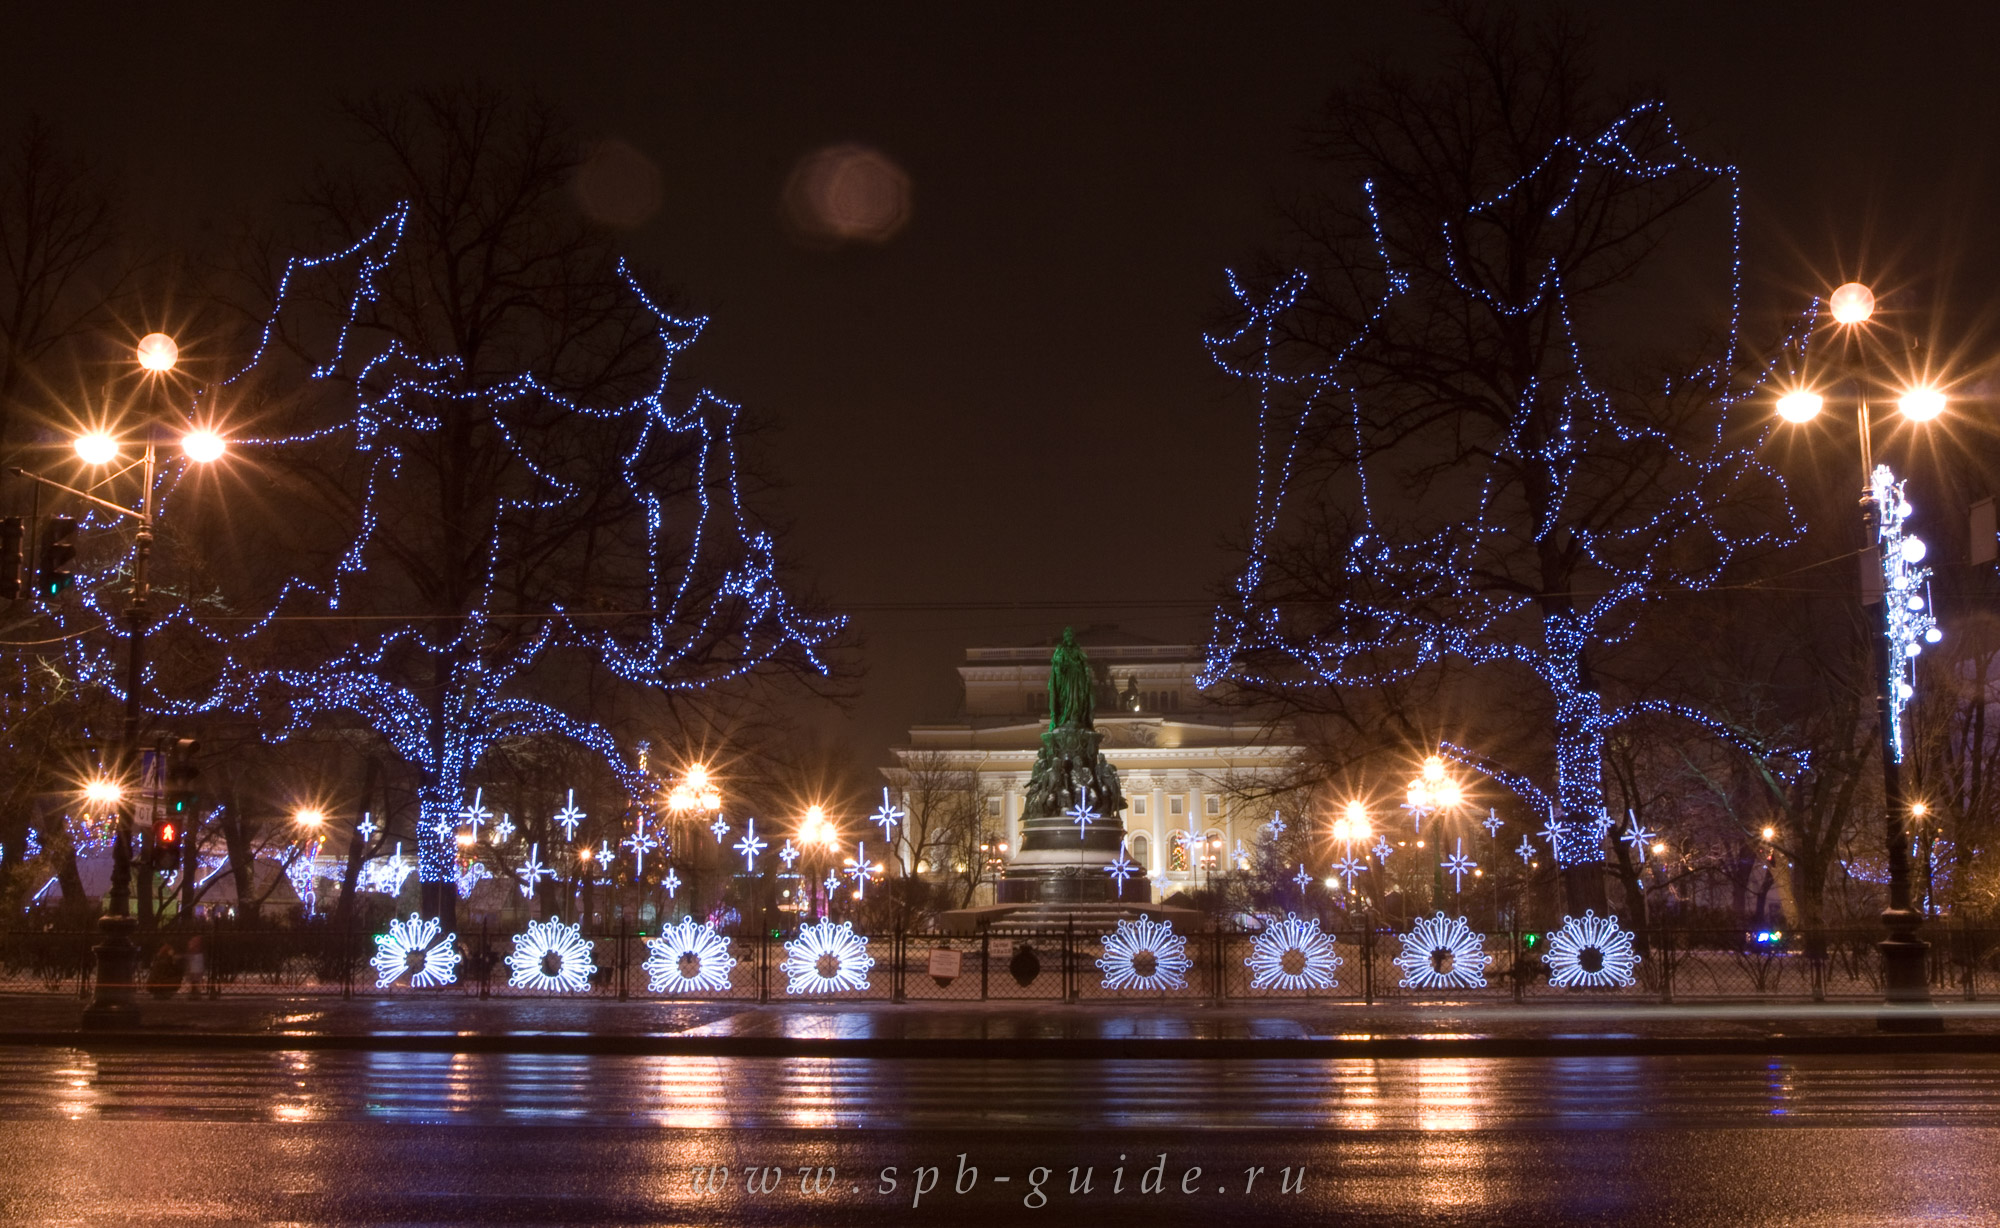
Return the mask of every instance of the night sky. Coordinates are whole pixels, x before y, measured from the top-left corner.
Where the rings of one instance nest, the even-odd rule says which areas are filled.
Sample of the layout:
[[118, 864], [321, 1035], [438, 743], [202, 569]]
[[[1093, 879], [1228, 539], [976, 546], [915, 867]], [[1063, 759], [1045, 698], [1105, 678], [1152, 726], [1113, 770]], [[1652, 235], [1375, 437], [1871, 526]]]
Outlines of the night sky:
[[[1303, 174], [1298, 134], [1332, 86], [1378, 55], [1419, 71], [1438, 54], [1438, 30], [1409, 5], [1320, 4], [983, 7], [633, 5], [612, 19], [580, 6], [387, 6], [16, 6], [0, 54], [0, 100], [11, 121], [30, 108], [57, 122], [74, 147], [123, 181], [139, 225], [167, 243], [201, 244], [281, 210], [315, 165], [344, 159], [333, 107], [340, 95], [477, 79], [537, 89], [593, 136], [624, 140], [660, 169], [660, 208], [628, 236], [630, 251], [714, 321], [692, 361], [700, 378], [779, 424], [768, 455], [794, 528], [787, 549], [866, 636], [869, 675], [847, 740], [872, 763], [911, 721], [948, 717], [964, 646], [1045, 638], [1065, 623], [1113, 622], [1154, 639], [1200, 639], [1206, 598], [1231, 565], [1223, 541], [1250, 508], [1252, 407], [1210, 368], [1199, 338], [1222, 319], [1224, 267], [1250, 261], [1279, 236], [1273, 205]], [[1605, 75], [1657, 84], [1699, 152], [1747, 172], [1752, 279], [1763, 300], [1793, 309], [1839, 280], [1862, 275], [1962, 343], [1992, 324], [1989, 289], [2000, 275], [2000, 79], [1993, 70], [2000, 20], [1987, 5], [1672, 4], [1598, 7]], [[913, 209], [902, 230], [880, 244], [804, 242], [780, 207], [788, 176], [812, 152], [845, 141], [872, 147], [908, 174]]]

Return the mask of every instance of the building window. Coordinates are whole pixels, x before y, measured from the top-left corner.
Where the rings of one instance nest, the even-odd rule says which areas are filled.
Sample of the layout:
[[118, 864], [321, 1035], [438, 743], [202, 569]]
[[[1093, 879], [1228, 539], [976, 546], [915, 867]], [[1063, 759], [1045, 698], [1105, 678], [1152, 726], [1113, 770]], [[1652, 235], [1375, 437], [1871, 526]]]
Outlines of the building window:
[[1179, 794], [1168, 797], [1169, 815], [1176, 816], [1181, 815], [1184, 811], [1184, 798]]
[[1001, 813], [1001, 799], [996, 796], [987, 798], [986, 810], [987, 814], [992, 817], [999, 817]]
[[1212, 794], [1205, 797], [1205, 814], [1213, 818], [1221, 815], [1221, 797]]
[[1148, 803], [1146, 798], [1142, 797], [1133, 799], [1133, 812], [1135, 816], [1143, 817], [1148, 814]]
[[1129, 854], [1132, 860], [1138, 864], [1143, 872], [1151, 875], [1152, 871], [1149, 857], [1150, 847], [1148, 838], [1142, 834], [1134, 834], [1129, 841]]

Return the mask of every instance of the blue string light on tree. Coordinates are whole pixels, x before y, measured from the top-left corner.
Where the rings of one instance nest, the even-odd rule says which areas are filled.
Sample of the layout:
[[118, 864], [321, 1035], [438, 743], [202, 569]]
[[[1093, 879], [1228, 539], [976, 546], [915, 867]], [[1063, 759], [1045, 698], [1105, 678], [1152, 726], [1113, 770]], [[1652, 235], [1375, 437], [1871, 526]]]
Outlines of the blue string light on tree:
[[[1601, 861], [1605, 737], [1644, 714], [1677, 716], [1741, 747], [1740, 736], [1698, 709], [1654, 698], [1608, 701], [1586, 659], [1639, 636], [1668, 597], [1712, 590], [1738, 556], [1795, 541], [1802, 527], [1779, 478], [1761, 459], [1769, 415], [1738, 430], [1731, 416], [1762, 381], [1742, 379], [1741, 189], [1735, 168], [1708, 163], [1688, 152], [1661, 107], [1638, 106], [1593, 136], [1561, 139], [1517, 179], [1451, 217], [1384, 216], [1373, 182], [1361, 189], [1381, 275], [1352, 328], [1323, 364], [1301, 369], [1289, 357], [1314, 323], [1294, 318], [1307, 286], [1302, 273], [1259, 295], [1229, 276], [1245, 320], [1233, 334], [1208, 338], [1214, 360], [1258, 391], [1258, 483], [1246, 563], [1214, 617], [1201, 682], [1236, 680], [1273, 688], [1382, 688], [1424, 670], [1495, 667], [1538, 680], [1551, 702], [1555, 779], [1540, 783], [1459, 745], [1442, 752], [1555, 815], [1552, 850], [1564, 868]], [[1588, 241], [1608, 204], [1654, 189], [1667, 201], [1712, 180], [1726, 183], [1729, 203], [1728, 326], [1699, 365], [1655, 392], [1614, 391], [1585, 351], [1564, 259], [1614, 259]], [[1399, 377], [1401, 347], [1426, 345], [1425, 325], [1439, 319], [1471, 322], [1480, 337], [1531, 336], [1544, 345], [1535, 368], [1498, 390], [1469, 375], [1462, 386], [1415, 389]], [[1287, 558], [1298, 524], [1321, 522], [1286, 505], [1333, 493], [1353, 525], [1335, 544], [1328, 585], [1300, 594]], [[1543, 220], [1524, 280], [1499, 277], [1494, 220], [1527, 213]], [[1466, 496], [1412, 501], [1402, 497], [1419, 482]], [[1648, 499], [1627, 498], [1632, 467], [1644, 468]], [[1434, 524], [1410, 523], [1410, 506], [1448, 509]], [[1399, 492], [1397, 505], [1378, 509], [1372, 490], [1386, 484]], [[1802, 346], [1810, 316], [1772, 354]], [[1553, 549], [1566, 561], [1561, 576], [1543, 572]]]
[[377, 989], [386, 988], [407, 973], [410, 977], [410, 984], [417, 987], [443, 986], [455, 982], [455, 970], [460, 958], [455, 949], [456, 934], [439, 935], [440, 922], [413, 913], [409, 920], [392, 919], [387, 933], [376, 937], [376, 952], [370, 962], [378, 974]]
[[[570, 690], [546, 685], [546, 661], [589, 659], [604, 677], [643, 691], [694, 692], [782, 664], [824, 672], [820, 649], [844, 624], [796, 610], [779, 582], [773, 539], [747, 508], [738, 480], [738, 406], [673, 378], [674, 363], [697, 340], [707, 321], [663, 312], [621, 263], [615, 272], [654, 371], [631, 400], [582, 402], [536, 373], [470, 369], [463, 357], [404, 327], [390, 313], [411, 207], [403, 204], [343, 251], [288, 261], [255, 351], [235, 375], [201, 394], [186, 416], [203, 421], [217, 398], [282, 400], [315, 417], [285, 436], [231, 439], [231, 452], [284, 469], [351, 465], [352, 519], [328, 525], [346, 544], [320, 558], [269, 544], [297, 570], [267, 588], [217, 600], [202, 586], [156, 582], [149, 632], [165, 641], [183, 635], [224, 653], [194, 692], [173, 696], [174, 677], [154, 671], [146, 678], [159, 715], [186, 716], [225, 710], [253, 716], [274, 741], [339, 720], [370, 727], [418, 775], [417, 872], [425, 884], [449, 884], [457, 873], [453, 821], [471, 775], [501, 741], [561, 737], [597, 755], [636, 799], [650, 786], [606, 728], [572, 705]], [[475, 590], [455, 598], [449, 618], [344, 619], [349, 612], [404, 608], [395, 536], [408, 522], [385, 512], [384, 498], [420, 479], [435, 457], [465, 454], [449, 433], [467, 426], [505, 469], [470, 538], [485, 543]], [[551, 522], [609, 515], [602, 533], [632, 542], [636, 620], [573, 616], [605, 578], [576, 569], [574, 585], [521, 600], [521, 580], [569, 582], [560, 568], [528, 576], [528, 545]], [[127, 556], [81, 573], [76, 602], [47, 607], [62, 632], [90, 629], [63, 642], [76, 681], [121, 697]], [[167, 462], [154, 493], [160, 515], [171, 521], [188, 465]], [[261, 524], [239, 517], [232, 528], [240, 552], [256, 555]], [[335, 633], [292, 634], [304, 619]]]
[[665, 927], [659, 937], [646, 940], [649, 955], [641, 966], [648, 977], [650, 992], [660, 994], [727, 993], [731, 986], [730, 973], [738, 961], [730, 955], [728, 941], [709, 923], [698, 924], [691, 918], [682, 918], [676, 925]]

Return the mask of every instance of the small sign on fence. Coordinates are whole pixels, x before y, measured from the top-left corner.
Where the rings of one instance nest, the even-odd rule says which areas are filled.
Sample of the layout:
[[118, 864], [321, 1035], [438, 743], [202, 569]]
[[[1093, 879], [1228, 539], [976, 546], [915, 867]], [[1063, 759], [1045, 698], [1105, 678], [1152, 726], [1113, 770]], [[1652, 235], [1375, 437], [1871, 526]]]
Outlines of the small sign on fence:
[[940, 949], [930, 952], [928, 966], [928, 974], [942, 983], [959, 977], [962, 969], [962, 952], [950, 949]]

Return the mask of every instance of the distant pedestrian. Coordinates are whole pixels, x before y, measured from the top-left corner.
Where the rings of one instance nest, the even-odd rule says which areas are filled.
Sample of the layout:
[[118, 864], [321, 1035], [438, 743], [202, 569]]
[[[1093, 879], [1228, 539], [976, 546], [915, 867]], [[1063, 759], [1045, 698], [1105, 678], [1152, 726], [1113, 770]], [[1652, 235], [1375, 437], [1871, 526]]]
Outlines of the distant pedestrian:
[[187, 944], [185, 956], [185, 968], [190, 995], [200, 994], [204, 986], [206, 973], [205, 956], [201, 935], [197, 934], [190, 937]]

